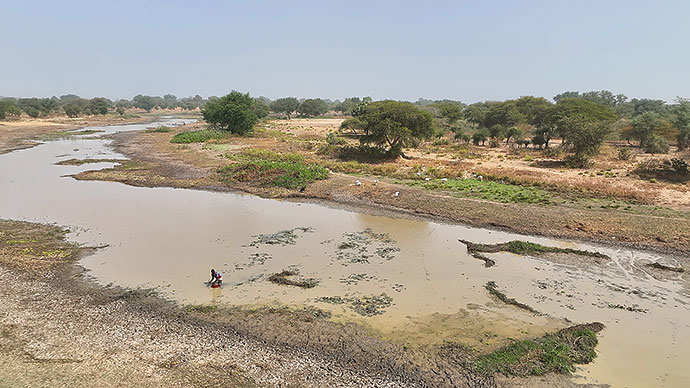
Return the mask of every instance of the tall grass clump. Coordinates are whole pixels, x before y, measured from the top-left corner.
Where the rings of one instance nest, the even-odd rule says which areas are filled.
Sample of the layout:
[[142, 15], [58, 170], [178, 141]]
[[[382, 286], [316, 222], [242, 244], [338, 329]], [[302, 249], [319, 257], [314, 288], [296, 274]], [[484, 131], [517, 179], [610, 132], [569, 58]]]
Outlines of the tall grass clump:
[[194, 131], [187, 131], [179, 133], [173, 136], [171, 140], [172, 143], [197, 143], [204, 142], [210, 139], [223, 139], [228, 137], [228, 132], [219, 130], [205, 129]]

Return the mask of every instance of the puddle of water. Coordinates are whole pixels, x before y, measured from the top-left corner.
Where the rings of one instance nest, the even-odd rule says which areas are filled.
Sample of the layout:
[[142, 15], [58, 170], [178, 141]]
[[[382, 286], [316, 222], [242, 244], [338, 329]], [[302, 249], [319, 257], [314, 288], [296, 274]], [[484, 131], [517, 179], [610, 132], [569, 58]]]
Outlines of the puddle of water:
[[[580, 380], [632, 387], [684, 387], [690, 384], [690, 371], [685, 367], [690, 355], [690, 303], [679, 282], [655, 280], [633, 269], [634, 260], [653, 257], [625, 249], [616, 249], [417, 220], [389, 218], [313, 205], [269, 200], [246, 195], [163, 188], [138, 188], [110, 182], [77, 181], [64, 175], [113, 165], [54, 166], [54, 162], [74, 158], [123, 158], [108, 148], [108, 141], [78, 138], [57, 141], [0, 156], [0, 217], [68, 225], [73, 231], [69, 238], [81, 243], [110, 246], [80, 261], [99, 282], [134, 287], [156, 287], [164, 295], [184, 303], [206, 303], [311, 305], [337, 313], [336, 319], [355, 319], [376, 329], [386, 336], [416, 342], [455, 340], [477, 347], [496, 345], [491, 338], [536, 336], [563, 323], [555, 319], [531, 314], [493, 301], [483, 287], [491, 279], [508, 295], [550, 316], [580, 322], [602, 321], [606, 326], [595, 362], [577, 371]], [[482, 262], [468, 255], [458, 238], [490, 244], [519, 239], [550, 245], [600, 251], [616, 259], [604, 267], [577, 268], [516, 255], [492, 254], [498, 265], [487, 269]], [[392, 298], [392, 305], [379, 309], [384, 313], [365, 318], [353, 310], [350, 303], [335, 304], [318, 301], [323, 297], [338, 297], [349, 300], [383, 294]], [[319, 279], [318, 286], [308, 289], [272, 284], [265, 278], [286, 269], [297, 269], [300, 277]], [[285, 244], [252, 243], [260, 235], [298, 228]], [[211, 266], [223, 272], [224, 289], [205, 288]], [[159, 124], [95, 127], [108, 133], [153, 127]], [[646, 312], [633, 312], [608, 306], [629, 306]]]

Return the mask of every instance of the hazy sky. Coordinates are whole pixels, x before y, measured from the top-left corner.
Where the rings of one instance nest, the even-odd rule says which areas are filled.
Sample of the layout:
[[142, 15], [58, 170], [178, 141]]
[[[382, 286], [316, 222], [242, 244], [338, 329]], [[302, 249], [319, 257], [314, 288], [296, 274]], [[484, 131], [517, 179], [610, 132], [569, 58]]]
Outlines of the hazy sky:
[[285, 96], [338, 98], [369, 95], [377, 99], [457, 99], [467, 102], [532, 95], [551, 97], [565, 90], [609, 90], [631, 96], [673, 100], [677, 95], [690, 97], [690, 1], [400, 1], [144, 1], [63, 1], [0, 0], [0, 96], [48, 96], [75, 93], [85, 97], [131, 98], [134, 94], [222, 95], [234, 89], [273, 98]]

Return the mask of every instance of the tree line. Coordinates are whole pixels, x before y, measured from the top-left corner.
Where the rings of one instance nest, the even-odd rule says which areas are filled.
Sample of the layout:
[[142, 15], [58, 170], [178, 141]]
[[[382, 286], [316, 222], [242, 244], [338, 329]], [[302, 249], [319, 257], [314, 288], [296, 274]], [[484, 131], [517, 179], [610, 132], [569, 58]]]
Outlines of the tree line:
[[571, 152], [566, 162], [574, 166], [583, 166], [599, 149], [605, 140], [623, 140], [640, 147], [650, 153], [666, 153], [674, 141], [680, 151], [690, 147], [690, 100], [679, 98], [670, 104], [662, 100], [632, 98], [604, 90], [585, 92], [568, 91], [554, 96], [552, 102], [543, 97], [526, 96], [502, 101], [486, 101], [468, 104], [453, 100], [429, 100], [423, 99], [413, 102], [387, 100], [375, 101], [370, 97], [349, 97], [341, 101], [316, 98], [301, 99], [287, 97], [271, 100], [265, 97], [254, 97], [234, 91], [223, 97], [212, 96], [205, 99], [200, 96], [178, 98], [171, 94], [160, 96], [137, 95], [130, 100], [122, 99], [114, 101], [101, 97], [86, 99], [72, 94], [49, 98], [0, 98], [0, 120], [24, 113], [31, 117], [39, 117], [62, 113], [71, 117], [87, 114], [104, 114], [114, 110], [123, 115], [125, 109], [136, 108], [146, 110], [179, 108], [189, 110], [201, 109], [207, 121], [227, 130], [243, 133], [249, 131], [256, 121], [272, 114], [290, 119], [295, 115], [306, 117], [320, 116], [330, 112], [350, 117], [342, 123], [341, 130], [358, 135], [362, 143], [384, 148], [390, 153], [401, 154], [403, 148], [411, 146], [422, 140], [452, 132], [457, 142], [496, 147], [503, 143], [521, 147], [549, 148], [553, 138], [561, 139], [561, 147]]
[[[444, 136], [447, 132], [453, 132], [455, 141], [496, 147], [505, 144], [521, 147], [549, 148], [553, 138], [561, 139], [561, 148], [571, 153], [566, 159], [567, 164], [577, 168], [587, 165], [590, 158], [596, 155], [605, 140], [621, 140], [634, 141], [647, 152], [654, 153], [668, 152], [670, 141], [675, 141], [680, 151], [690, 147], [690, 100], [679, 98], [672, 104], [652, 99], [631, 99], [621, 94], [615, 95], [608, 91], [588, 92], [567, 92], [559, 94], [550, 101], [543, 97], [525, 96], [515, 99], [479, 102], [468, 105], [455, 100], [419, 100], [414, 103], [394, 100], [374, 101], [369, 97], [353, 97], [340, 101], [328, 101], [320, 99], [299, 100], [293, 97], [280, 98], [274, 101], [263, 98], [253, 99], [247, 94], [234, 92], [220, 99], [209, 99], [203, 110], [206, 121], [232, 131], [236, 128], [243, 128], [236, 133], [245, 133], [262, 116], [257, 113], [257, 104], [263, 105], [262, 114], [274, 113], [283, 115], [290, 120], [291, 115], [318, 116], [330, 111], [349, 116], [341, 125], [341, 130], [359, 136], [360, 142], [381, 148], [394, 155], [401, 155], [404, 148], [416, 145], [421, 140]], [[251, 111], [251, 119], [240, 124], [233, 124], [233, 120], [221, 122], [218, 118], [241, 100], [246, 111]]]

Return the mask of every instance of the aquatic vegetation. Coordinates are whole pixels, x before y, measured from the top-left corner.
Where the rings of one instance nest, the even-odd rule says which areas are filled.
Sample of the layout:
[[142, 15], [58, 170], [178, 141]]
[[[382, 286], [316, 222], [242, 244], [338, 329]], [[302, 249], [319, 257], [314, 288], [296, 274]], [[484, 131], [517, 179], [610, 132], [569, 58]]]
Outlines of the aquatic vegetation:
[[393, 298], [384, 293], [378, 295], [345, 298], [339, 296], [318, 298], [316, 301], [333, 304], [343, 304], [347, 303], [349, 308], [356, 313], [363, 316], [371, 316], [385, 314], [385, 308], [390, 307], [392, 304]]
[[365, 273], [360, 273], [358, 274], [354, 273], [340, 279], [340, 283], [350, 285], [355, 285], [361, 281], [369, 281], [377, 278], [378, 277], [372, 275], [368, 275]]
[[248, 245], [251, 246], [256, 247], [263, 244], [270, 245], [294, 245], [298, 237], [297, 231], [304, 233], [309, 233], [313, 232], [313, 228], [309, 227], [298, 227], [293, 229], [280, 231], [276, 233], [270, 234], [260, 234], [255, 236], [255, 240]]
[[391, 260], [395, 258], [395, 253], [399, 252], [400, 248], [396, 247], [394, 241], [386, 234], [378, 234], [367, 228], [360, 232], [345, 233], [336, 247], [336, 259], [345, 263], [369, 263], [371, 258], [377, 257], [387, 260]]
[[299, 272], [295, 270], [283, 270], [282, 272], [274, 274], [268, 277], [269, 281], [276, 284], [297, 286], [298, 287], [307, 289], [312, 288], [318, 285], [320, 281], [314, 278], [298, 279], [291, 279], [291, 277], [299, 275]]
[[485, 286], [489, 293], [497, 298], [503, 302], [509, 304], [536, 314], [540, 314], [538, 311], [531, 307], [512, 298], [507, 297], [504, 293], [499, 290], [497, 284], [493, 281], [489, 281]]
[[466, 245], [469, 253], [478, 258], [484, 260], [483, 255], [474, 255], [477, 253], [487, 253], [508, 252], [520, 255], [536, 255], [550, 253], [561, 253], [593, 257], [607, 259], [611, 259], [606, 255], [598, 252], [594, 252], [569, 248], [551, 247], [529, 242], [514, 240], [506, 243], [492, 244], [486, 244], [474, 243], [463, 239], [459, 239], [460, 242]]

